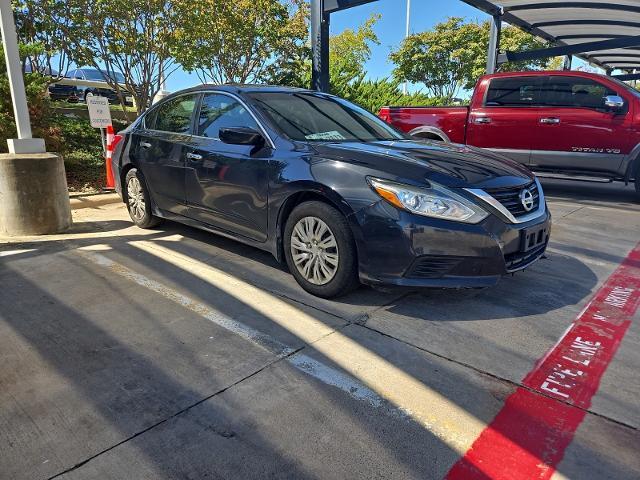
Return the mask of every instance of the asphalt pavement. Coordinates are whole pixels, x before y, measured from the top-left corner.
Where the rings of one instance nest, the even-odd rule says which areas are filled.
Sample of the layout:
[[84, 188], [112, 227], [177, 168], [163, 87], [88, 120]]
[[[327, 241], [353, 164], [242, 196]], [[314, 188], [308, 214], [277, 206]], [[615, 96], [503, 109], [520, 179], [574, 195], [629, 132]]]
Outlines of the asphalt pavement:
[[[75, 202], [73, 231], [58, 236], [0, 239], [0, 479], [247, 479], [251, 478], [368, 479], [516, 478], [508, 469], [539, 472], [535, 478], [640, 479], [640, 316], [635, 308], [640, 287], [640, 208], [631, 186], [543, 181], [553, 218], [552, 241], [545, 259], [489, 289], [379, 292], [366, 287], [335, 301], [319, 299], [301, 290], [285, 269], [267, 253], [170, 221], [146, 231], [133, 227], [123, 206], [103, 197]], [[574, 351], [583, 367], [546, 371], [550, 364]], [[579, 332], [607, 314], [599, 342]]]

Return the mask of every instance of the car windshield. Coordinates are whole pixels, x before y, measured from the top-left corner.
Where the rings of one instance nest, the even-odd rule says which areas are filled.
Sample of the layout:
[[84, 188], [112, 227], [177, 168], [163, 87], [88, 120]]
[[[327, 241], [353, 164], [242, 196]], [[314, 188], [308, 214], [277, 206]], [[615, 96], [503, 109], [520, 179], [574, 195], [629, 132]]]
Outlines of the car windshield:
[[292, 140], [321, 142], [326, 141], [360, 141], [364, 142], [371, 141], [398, 140], [406, 137], [369, 112], [346, 101], [335, 97], [309, 92], [257, 92], [250, 95], [260, 109]]
[[[106, 72], [95, 69], [85, 69], [83, 71], [84, 75], [87, 80], [100, 81], [105, 81], [105, 77], [109, 76]], [[118, 72], [114, 72], [114, 74], [110, 76], [114, 78], [119, 83], [124, 83], [125, 81], [124, 75]]]

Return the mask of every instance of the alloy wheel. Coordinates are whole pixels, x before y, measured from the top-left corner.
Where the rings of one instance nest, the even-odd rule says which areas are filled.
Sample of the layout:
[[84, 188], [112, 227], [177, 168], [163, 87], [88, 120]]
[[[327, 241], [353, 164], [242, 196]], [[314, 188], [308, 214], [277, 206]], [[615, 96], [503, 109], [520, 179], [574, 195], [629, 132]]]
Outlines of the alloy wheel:
[[146, 214], [146, 207], [143, 189], [138, 178], [132, 176], [127, 183], [127, 194], [130, 213], [136, 221], [141, 221]]
[[291, 234], [291, 252], [294, 263], [298, 271], [306, 280], [315, 285], [324, 285], [330, 282], [336, 274], [339, 263], [339, 255], [337, 242], [333, 233], [326, 223], [316, 217], [308, 216], [302, 218], [296, 223]]

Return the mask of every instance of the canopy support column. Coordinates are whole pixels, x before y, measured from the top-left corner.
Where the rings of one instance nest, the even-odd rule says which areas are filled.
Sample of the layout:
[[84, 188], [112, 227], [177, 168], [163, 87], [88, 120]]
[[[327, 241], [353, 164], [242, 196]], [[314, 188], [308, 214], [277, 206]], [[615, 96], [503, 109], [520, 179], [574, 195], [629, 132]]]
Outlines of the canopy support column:
[[487, 61], [486, 70], [487, 74], [492, 74], [496, 72], [498, 63], [498, 54], [500, 46], [501, 29], [502, 19], [502, 13], [494, 15], [490, 21], [490, 34], [489, 39]]
[[572, 62], [573, 56], [571, 55], [566, 55], [564, 59], [563, 66], [563, 70], [571, 70], [572, 66]]
[[330, 13], [325, 12], [325, 0], [312, 0], [311, 5], [311, 25], [312, 47], [312, 88], [322, 92], [329, 92], [329, 37]]
[[40, 139], [33, 139], [32, 134], [20, 59], [19, 55], [16, 32], [11, 2], [7, 0], [0, 0], [0, 22], [7, 72], [12, 100], [18, 139], [7, 139], [10, 153], [45, 153], [44, 141]]

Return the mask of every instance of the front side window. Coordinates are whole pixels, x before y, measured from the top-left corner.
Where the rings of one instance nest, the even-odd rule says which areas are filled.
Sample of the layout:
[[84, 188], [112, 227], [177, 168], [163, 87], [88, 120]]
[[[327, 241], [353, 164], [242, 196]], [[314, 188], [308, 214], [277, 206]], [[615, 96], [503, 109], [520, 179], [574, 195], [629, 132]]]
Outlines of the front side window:
[[335, 142], [346, 141], [373, 141], [398, 140], [407, 138], [377, 117], [359, 107], [339, 98], [304, 92], [258, 92], [250, 95], [259, 107], [281, 131], [293, 140], [322, 142], [327, 141]]
[[203, 98], [198, 118], [197, 127], [197, 135], [200, 136], [218, 139], [220, 129], [226, 127], [246, 127], [258, 130], [258, 124], [244, 105], [234, 98], [227, 95], [219, 94], [206, 94]]
[[499, 106], [524, 107], [537, 105], [540, 103], [541, 81], [540, 77], [517, 77], [494, 78], [490, 82], [485, 101], [485, 107]]
[[184, 95], [168, 101], [158, 108], [155, 118], [155, 124], [154, 129], [167, 132], [176, 133], [187, 134], [191, 133], [191, 124], [193, 112], [196, 101], [196, 95]]
[[592, 80], [580, 77], [558, 76], [550, 76], [543, 89], [543, 101], [546, 106], [561, 107], [605, 109], [604, 97], [611, 95], [616, 95], [616, 93], [604, 85]]

